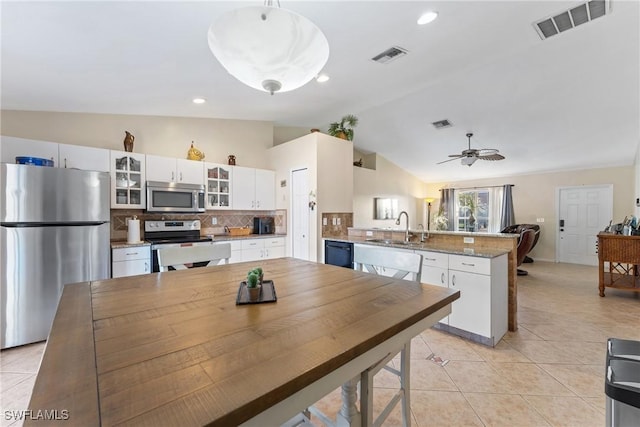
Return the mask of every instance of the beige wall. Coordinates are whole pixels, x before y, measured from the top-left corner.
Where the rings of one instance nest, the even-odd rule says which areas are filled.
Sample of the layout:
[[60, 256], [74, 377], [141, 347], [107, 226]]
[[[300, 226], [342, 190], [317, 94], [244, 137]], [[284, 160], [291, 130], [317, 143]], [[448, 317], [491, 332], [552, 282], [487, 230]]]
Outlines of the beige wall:
[[[276, 209], [285, 209], [290, 212], [291, 206], [291, 179], [293, 170], [308, 169], [309, 187], [313, 192], [317, 191], [317, 139], [306, 137], [288, 143], [275, 146], [269, 150], [271, 168], [275, 170], [276, 180]], [[317, 210], [310, 211], [309, 260], [317, 260], [317, 246], [311, 242], [317, 242], [319, 237], [316, 225], [320, 217]], [[291, 256], [293, 232], [287, 234], [287, 256]], [[287, 215], [287, 230], [292, 230], [292, 215]], [[286, 181], [285, 187], [280, 185], [281, 181]]]
[[[487, 179], [429, 184], [428, 189], [429, 194], [438, 194], [440, 188], [449, 187], [453, 188], [478, 187], [495, 185], [514, 184], [513, 190], [513, 198], [516, 223], [530, 223], [535, 224], [537, 218], [544, 218], [545, 222], [540, 224], [541, 232], [539, 240], [532, 253], [534, 259], [555, 261], [557, 218], [556, 190], [560, 187], [612, 184], [614, 193], [613, 220], [620, 222], [625, 216], [634, 213], [634, 166], [570, 171]], [[431, 213], [438, 210], [438, 200]], [[602, 224], [603, 229], [608, 224]]]
[[321, 212], [353, 212], [354, 181], [353, 172], [353, 143], [317, 132], [318, 143], [317, 147], [318, 151], [318, 205]]
[[353, 167], [354, 177], [354, 195], [353, 199], [354, 227], [404, 228], [404, 219], [400, 226], [396, 226], [394, 220], [373, 220], [374, 204], [374, 198], [379, 197], [397, 198], [399, 202], [399, 210], [408, 212], [411, 228], [416, 228], [419, 223], [426, 224], [423, 200], [426, 194], [427, 187], [425, 183], [380, 155], [374, 155], [375, 159], [363, 159], [364, 164], [375, 163], [375, 170], [364, 167]]
[[271, 122], [221, 119], [98, 114], [41, 112], [2, 110], [0, 114], [2, 135], [11, 136], [69, 144], [98, 147], [123, 151], [123, 142], [126, 130], [135, 135], [134, 152], [180, 158], [185, 158], [192, 140], [195, 147], [204, 152], [206, 161], [227, 164], [228, 155], [232, 154], [236, 156], [237, 165], [260, 168], [269, 168], [266, 158], [267, 150], [273, 143], [273, 126]]
[[[310, 212], [309, 259], [322, 262], [323, 258], [322, 249], [322, 225], [320, 220], [323, 212], [351, 212], [352, 206], [353, 189], [351, 171], [352, 167], [352, 143], [319, 133], [313, 133], [273, 147], [269, 151], [271, 167], [276, 171], [276, 203], [277, 209], [287, 209], [291, 213], [291, 175], [294, 170], [307, 168], [309, 177], [309, 189], [316, 194], [317, 208]], [[291, 223], [292, 215], [288, 215], [288, 230], [292, 230]], [[292, 248], [291, 241], [293, 234], [289, 233], [288, 237], [289, 241], [288, 248]], [[286, 187], [281, 187], [280, 182], [286, 179]]]
[[295, 139], [310, 133], [310, 128], [294, 127], [278, 126], [274, 126], [273, 133], [273, 146], [278, 145]]

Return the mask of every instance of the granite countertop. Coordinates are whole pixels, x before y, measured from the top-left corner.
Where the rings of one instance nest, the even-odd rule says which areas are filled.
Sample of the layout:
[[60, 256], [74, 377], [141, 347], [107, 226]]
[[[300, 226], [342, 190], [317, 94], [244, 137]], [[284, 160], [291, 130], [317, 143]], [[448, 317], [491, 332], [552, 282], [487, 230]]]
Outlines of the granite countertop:
[[143, 241], [135, 243], [129, 243], [125, 240], [114, 240], [116, 241], [111, 241], [111, 249], [127, 248], [136, 247], [150, 246], [152, 244], [149, 242]]
[[214, 235], [212, 239], [214, 241], [222, 241], [239, 240], [268, 238], [281, 237], [286, 237], [286, 234], [254, 234], [238, 236], [232, 236], [223, 234], [221, 235]]
[[[494, 233], [478, 232], [456, 231], [451, 231], [429, 230], [428, 233], [431, 234], [461, 236], [465, 236], [472, 237], [476, 236], [504, 238], [512, 238], [515, 236], [519, 236], [519, 234], [507, 233]], [[382, 228], [360, 227], [349, 227], [349, 230], [369, 231], [388, 232], [404, 232], [405, 228]], [[423, 230], [417, 229], [410, 229], [410, 233], [418, 234], [423, 232]]]
[[[397, 243], [388, 243], [377, 241], [371, 241], [372, 237], [339, 236], [325, 237], [324, 240], [331, 240], [345, 242], [355, 243], [409, 250], [424, 250], [429, 251], [472, 256], [487, 258], [494, 258], [510, 252], [503, 249], [463, 247], [462, 246], [430, 243], [428, 239], [423, 243], [419, 242], [410, 242], [409, 244]], [[472, 233], [455, 233], [460, 235], [467, 234], [474, 234]], [[384, 240], [382, 239], [374, 239], [377, 240]]]
[[[231, 236], [222, 234], [224, 235], [202, 236], [205, 237], [209, 237], [213, 242], [239, 240], [268, 238], [279, 237], [286, 237], [286, 234], [264, 234], [260, 235], [254, 234], [239, 236]], [[111, 249], [146, 246], [150, 246], [152, 243], [148, 241], [143, 241], [135, 243], [129, 243], [125, 240], [112, 240], [111, 243]]]

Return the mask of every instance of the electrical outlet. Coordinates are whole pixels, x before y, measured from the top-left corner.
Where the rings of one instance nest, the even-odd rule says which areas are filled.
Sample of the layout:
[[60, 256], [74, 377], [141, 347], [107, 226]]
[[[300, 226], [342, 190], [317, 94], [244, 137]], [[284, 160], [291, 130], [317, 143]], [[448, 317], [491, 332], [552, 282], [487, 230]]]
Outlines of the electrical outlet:
[[332, 218], [332, 225], [335, 225], [333, 226], [337, 225], [337, 218]]
[[545, 219], [544, 221], [544, 218], [538, 218], [537, 217], [536, 222], [540, 223], [544, 223]]
[[217, 225], [218, 221], [217, 223], [217, 219], [216, 217], [212, 217], [212, 225]]
[[373, 231], [366, 231], [366, 236], [368, 237], [373, 236]]
[[337, 225], [341, 225], [341, 218], [337, 218]]
[[322, 222], [323, 222], [323, 226], [324, 226], [328, 225], [328, 221], [327, 217], [323, 217]]
[[473, 244], [475, 240], [473, 237], [464, 237], [463, 240], [465, 244]]

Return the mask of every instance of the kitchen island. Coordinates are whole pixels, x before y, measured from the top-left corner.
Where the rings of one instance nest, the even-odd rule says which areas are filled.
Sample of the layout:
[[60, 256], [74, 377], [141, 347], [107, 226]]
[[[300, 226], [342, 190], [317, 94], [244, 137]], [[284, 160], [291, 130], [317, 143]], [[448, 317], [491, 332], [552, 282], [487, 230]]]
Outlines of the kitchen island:
[[[438, 231], [410, 230], [412, 238], [410, 248], [418, 250], [439, 251], [450, 253], [480, 254], [486, 251], [497, 250], [506, 252], [508, 263], [507, 268], [508, 294], [508, 329], [513, 332], [518, 330], [518, 264], [517, 259], [518, 235], [507, 233], [484, 233], [461, 231]], [[374, 228], [350, 227], [347, 235], [322, 235], [324, 239], [364, 242], [368, 244], [381, 244], [370, 242], [370, 239], [384, 239], [396, 242], [404, 239], [405, 232], [401, 230]], [[426, 238], [424, 243], [419, 243], [422, 232]], [[389, 244], [388, 246], [402, 248], [408, 246]]]
[[[491, 347], [497, 345], [508, 329], [508, 251], [504, 249], [484, 248], [464, 248], [448, 245], [438, 245], [417, 241], [391, 240], [376, 238], [363, 239], [359, 237], [350, 237], [341, 239], [325, 239], [326, 262], [341, 261], [343, 257], [336, 255], [340, 252], [355, 253], [360, 246], [381, 246], [383, 251], [394, 252], [413, 252], [422, 256], [421, 283], [435, 285], [460, 291], [462, 296], [452, 305], [452, 313], [439, 321], [436, 327], [442, 330]], [[377, 274], [392, 276], [396, 271], [388, 269], [377, 269]], [[345, 261], [335, 264], [352, 268], [358, 268], [357, 263], [350, 267]], [[339, 249], [340, 244], [352, 245], [352, 249]]]
[[238, 286], [255, 262], [234, 264], [67, 285], [64, 290], [37, 378], [29, 409], [64, 412], [75, 425], [265, 425], [279, 425], [347, 381], [351, 384], [343, 408], [347, 423], [357, 424], [359, 417], [355, 410], [353, 378], [449, 313], [451, 304], [460, 295], [455, 291], [289, 258], [261, 261], [266, 279], [274, 280], [277, 296], [275, 304], [235, 305]]

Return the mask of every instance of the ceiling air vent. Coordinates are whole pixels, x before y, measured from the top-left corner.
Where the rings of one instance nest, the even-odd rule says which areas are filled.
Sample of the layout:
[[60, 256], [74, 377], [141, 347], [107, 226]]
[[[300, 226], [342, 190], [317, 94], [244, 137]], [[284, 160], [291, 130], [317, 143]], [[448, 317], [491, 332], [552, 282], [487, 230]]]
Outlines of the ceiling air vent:
[[383, 64], [386, 64], [390, 62], [407, 54], [408, 52], [407, 50], [396, 46], [394, 46], [377, 55], [372, 58], [373, 61]]
[[432, 124], [436, 129], [440, 129], [450, 127], [452, 126], [452, 124], [449, 120], [445, 119], [443, 120], [437, 121], [432, 123]]
[[534, 23], [533, 25], [539, 35], [543, 40], [550, 37], [605, 15], [611, 11], [610, 0], [592, 0], [581, 4], [568, 10]]

